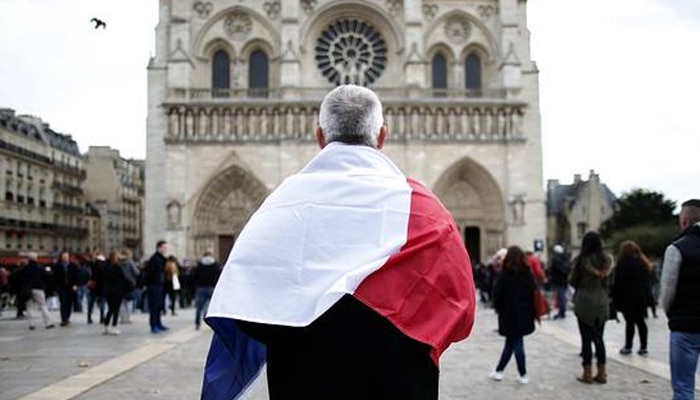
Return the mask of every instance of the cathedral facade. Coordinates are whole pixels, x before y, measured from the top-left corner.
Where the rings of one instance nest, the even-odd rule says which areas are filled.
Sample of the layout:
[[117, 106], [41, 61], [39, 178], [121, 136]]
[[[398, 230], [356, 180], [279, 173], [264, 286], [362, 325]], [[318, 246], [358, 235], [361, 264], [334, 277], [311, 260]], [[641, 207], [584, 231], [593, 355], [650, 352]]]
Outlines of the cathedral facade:
[[383, 151], [407, 174], [431, 188], [453, 214], [473, 260], [483, 260], [499, 248], [514, 243], [531, 250], [534, 241], [546, 238], [545, 196], [543, 188], [538, 71], [530, 56], [526, 0], [160, 0], [160, 19], [156, 31], [156, 53], [148, 65], [149, 104], [147, 130], [146, 197], [144, 239], [145, 253], [152, 251], [158, 239], [168, 240], [173, 255], [193, 257], [212, 247], [224, 259], [250, 214], [284, 178], [298, 171], [318, 150], [314, 137], [320, 102], [329, 89], [347, 83], [367, 86], [376, 91], [382, 101], [389, 138]]

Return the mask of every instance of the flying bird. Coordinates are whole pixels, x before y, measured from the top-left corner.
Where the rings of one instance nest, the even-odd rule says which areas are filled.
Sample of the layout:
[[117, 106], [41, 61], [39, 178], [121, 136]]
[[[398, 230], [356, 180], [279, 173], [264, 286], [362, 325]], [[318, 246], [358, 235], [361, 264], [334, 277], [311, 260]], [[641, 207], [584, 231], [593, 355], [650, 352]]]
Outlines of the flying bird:
[[104, 29], [106, 29], [106, 23], [103, 21], [97, 18], [92, 17], [91, 22], [95, 23], [95, 24], [94, 28], [97, 29], [101, 27]]

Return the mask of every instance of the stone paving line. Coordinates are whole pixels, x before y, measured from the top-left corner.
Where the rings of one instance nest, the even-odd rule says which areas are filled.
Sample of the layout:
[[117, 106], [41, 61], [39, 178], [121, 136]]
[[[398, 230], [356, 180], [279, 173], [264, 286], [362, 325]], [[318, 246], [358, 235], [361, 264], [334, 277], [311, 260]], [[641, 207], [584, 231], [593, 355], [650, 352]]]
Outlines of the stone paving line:
[[[594, 397], [601, 399], [662, 399], [671, 397], [667, 364], [640, 357], [629, 358], [616, 355], [615, 342], [608, 342], [610, 383], [606, 385], [582, 385], [573, 378], [580, 373], [580, 359], [577, 354], [579, 345], [578, 333], [555, 321], [545, 321], [533, 335], [526, 337], [525, 343], [528, 360], [528, 371], [531, 381], [527, 386], [517, 385], [514, 359], [506, 369], [506, 379], [502, 382], [494, 382], [486, 377], [496, 363], [504, 340], [495, 333], [496, 318], [492, 310], [479, 309], [474, 331], [470, 339], [455, 345], [446, 352], [441, 363], [440, 400], [485, 399], [496, 396], [517, 396], [523, 399], [580, 399]], [[186, 327], [90, 368], [79, 374], [70, 376], [22, 398], [52, 400], [73, 398], [80, 400], [96, 399], [107, 400], [129, 398], [144, 398], [194, 399], [199, 397], [203, 367], [211, 335], [209, 330], [195, 331], [185, 316]], [[268, 399], [264, 372], [244, 398], [250, 400]], [[186, 309], [182, 314], [191, 314]]]

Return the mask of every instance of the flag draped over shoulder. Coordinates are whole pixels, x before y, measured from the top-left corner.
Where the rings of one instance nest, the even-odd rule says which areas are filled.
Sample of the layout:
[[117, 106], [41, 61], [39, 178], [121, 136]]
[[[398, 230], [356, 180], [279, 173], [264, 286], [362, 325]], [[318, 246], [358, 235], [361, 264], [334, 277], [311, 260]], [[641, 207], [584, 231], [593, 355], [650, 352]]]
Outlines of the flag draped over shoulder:
[[286, 179], [265, 201], [252, 217], [237, 239], [212, 297], [206, 321], [215, 331], [205, 370], [202, 398], [207, 400], [235, 398], [255, 379], [265, 361], [265, 347], [237, 328], [236, 320], [288, 326], [308, 326], [346, 294], [351, 294], [387, 319], [408, 336], [431, 346], [433, 359], [437, 364], [439, 356], [451, 343], [466, 338], [473, 324], [475, 295], [470, 263], [461, 236], [450, 215], [433, 194], [416, 182], [406, 178], [396, 166], [380, 152], [369, 147], [330, 143], [299, 173]]

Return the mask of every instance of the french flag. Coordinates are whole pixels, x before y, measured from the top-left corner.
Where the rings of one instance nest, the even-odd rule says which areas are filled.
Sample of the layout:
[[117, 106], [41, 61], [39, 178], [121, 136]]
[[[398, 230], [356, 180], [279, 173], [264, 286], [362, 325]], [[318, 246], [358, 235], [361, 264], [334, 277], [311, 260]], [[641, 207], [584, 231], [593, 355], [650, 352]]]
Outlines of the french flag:
[[474, 321], [475, 295], [470, 261], [459, 231], [449, 213], [429, 190], [405, 176], [385, 155], [371, 147], [330, 143], [315, 156], [299, 173], [288, 178], [270, 195], [253, 215], [237, 239], [214, 292], [205, 321], [215, 330], [206, 364], [201, 399], [208, 400], [238, 398], [257, 377], [266, 359], [265, 346], [246, 335], [236, 325], [237, 320], [296, 327], [308, 326], [346, 294], [350, 294], [390, 321], [406, 335], [431, 347], [431, 355], [435, 364], [448, 345], [468, 337]]

